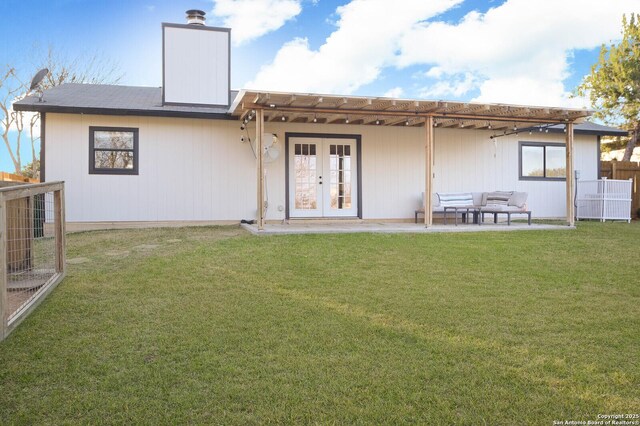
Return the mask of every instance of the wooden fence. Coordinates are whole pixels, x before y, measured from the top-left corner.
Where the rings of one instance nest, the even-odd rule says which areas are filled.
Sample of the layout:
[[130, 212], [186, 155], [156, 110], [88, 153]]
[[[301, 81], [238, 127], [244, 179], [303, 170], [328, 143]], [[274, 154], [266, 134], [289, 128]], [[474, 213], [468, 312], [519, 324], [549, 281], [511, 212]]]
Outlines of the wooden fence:
[[65, 273], [65, 242], [64, 183], [60, 182], [33, 184], [16, 184], [0, 189], [0, 342], [47, 296], [63, 278]]
[[7, 172], [0, 172], [0, 181], [7, 182], [11, 182], [34, 183], [39, 183], [39, 180], [31, 178], [26, 177], [19, 175]]
[[625, 180], [633, 179], [632, 190], [631, 214], [632, 218], [638, 217], [638, 209], [640, 209], [640, 162], [607, 161], [603, 161], [600, 163], [601, 167], [601, 178]]

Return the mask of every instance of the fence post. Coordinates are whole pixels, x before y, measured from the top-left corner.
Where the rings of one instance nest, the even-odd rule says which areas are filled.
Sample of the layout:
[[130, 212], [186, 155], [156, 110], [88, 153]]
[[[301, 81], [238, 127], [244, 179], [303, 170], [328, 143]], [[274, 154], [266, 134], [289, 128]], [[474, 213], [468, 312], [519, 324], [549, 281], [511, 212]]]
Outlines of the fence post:
[[0, 341], [6, 337], [7, 333], [9, 309], [8, 303], [7, 284], [7, 239], [6, 202], [3, 195], [0, 194]]
[[608, 180], [604, 180], [603, 183], [603, 209], [602, 213], [601, 222], [605, 222], [608, 215], [607, 212], [609, 187], [609, 183]]
[[612, 166], [612, 174], [611, 178], [612, 180], [616, 180], [617, 178], [617, 161], [613, 161], [611, 162]]
[[64, 201], [64, 189], [61, 189], [54, 192], [54, 223], [55, 231], [56, 253], [56, 272], [61, 273], [65, 273], [65, 266], [66, 262], [65, 257], [65, 220], [64, 216], [65, 212]]
[[34, 244], [35, 240], [35, 200], [36, 196], [31, 195], [27, 200], [27, 211], [29, 224], [28, 228], [29, 230], [28, 241], [28, 270], [30, 271], [34, 268], [35, 264], [34, 262], [35, 258], [35, 248]]

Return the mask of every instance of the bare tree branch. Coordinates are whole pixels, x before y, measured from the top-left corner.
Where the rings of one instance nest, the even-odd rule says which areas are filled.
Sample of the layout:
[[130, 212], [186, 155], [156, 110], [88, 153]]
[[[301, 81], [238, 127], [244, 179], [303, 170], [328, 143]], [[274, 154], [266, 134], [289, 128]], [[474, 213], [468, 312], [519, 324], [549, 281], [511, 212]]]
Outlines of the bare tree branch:
[[[39, 126], [40, 122], [39, 114], [34, 114], [27, 119], [28, 113], [13, 110], [12, 104], [26, 95], [29, 88], [28, 83], [35, 72], [43, 68], [48, 68], [49, 72], [39, 87], [44, 90], [66, 83], [116, 84], [124, 77], [119, 71], [117, 65], [97, 55], [88, 56], [82, 55], [70, 59], [60, 54], [50, 45], [45, 54], [36, 59], [31, 66], [20, 70], [15, 66], [7, 65], [5, 69], [0, 68], [0, 134], [11, 159], [17, 174], [28, 173], [34, 176], [38, 175], [39, 161], [36, 145], [39, 136], [36, 130]], [[32, 160], [26, 170], [22, 169], [21, 149], [22, 137], [25, 132], [25, 124], [27, 120], [31, 145], [31, 154]], [[15, 132], [14, 140], [10, 140], [10, 132]]]

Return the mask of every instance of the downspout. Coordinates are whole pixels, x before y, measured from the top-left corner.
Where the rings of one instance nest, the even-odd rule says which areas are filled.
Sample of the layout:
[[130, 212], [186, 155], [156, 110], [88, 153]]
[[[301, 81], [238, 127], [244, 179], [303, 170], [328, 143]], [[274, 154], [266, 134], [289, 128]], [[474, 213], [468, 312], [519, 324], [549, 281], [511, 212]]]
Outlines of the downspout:
[[46, 119], [46, 112], [40, 112], [40, 156], [39, 154], [40, 162], [40, 182], [45, 182], [45, 153]]

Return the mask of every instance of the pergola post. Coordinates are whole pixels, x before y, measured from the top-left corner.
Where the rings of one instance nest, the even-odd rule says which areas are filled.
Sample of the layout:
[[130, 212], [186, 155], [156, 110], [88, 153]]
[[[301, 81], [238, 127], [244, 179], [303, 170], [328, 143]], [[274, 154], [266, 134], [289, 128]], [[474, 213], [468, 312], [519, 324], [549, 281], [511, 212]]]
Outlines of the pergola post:
[[568, 226], [574, 226], [574, 203], [573, 199], [574, 191], [574, 170], [573, 153], [574, 131], [573, 121], [566, 124], [566, 198], [566, 218]]
[[433, 181], [433, 153], [434, 139], [433, 116], [427, 116], [425, 120], [425, 187], [424, 207], [425, 211], [424, 215], [425, 225], [429, 229], [433, 223], [433, 208], [432, 203]]
[[257, 215], [256, 219], [258, 230], [263, 230], [265, 221], [264, 212], [265, 212], [264, 205], [265, 184], [264, 177], [264, 155], [263, 144], [264, 122], [264, 109], [256, 109], [256, 142], [257, 186]]

